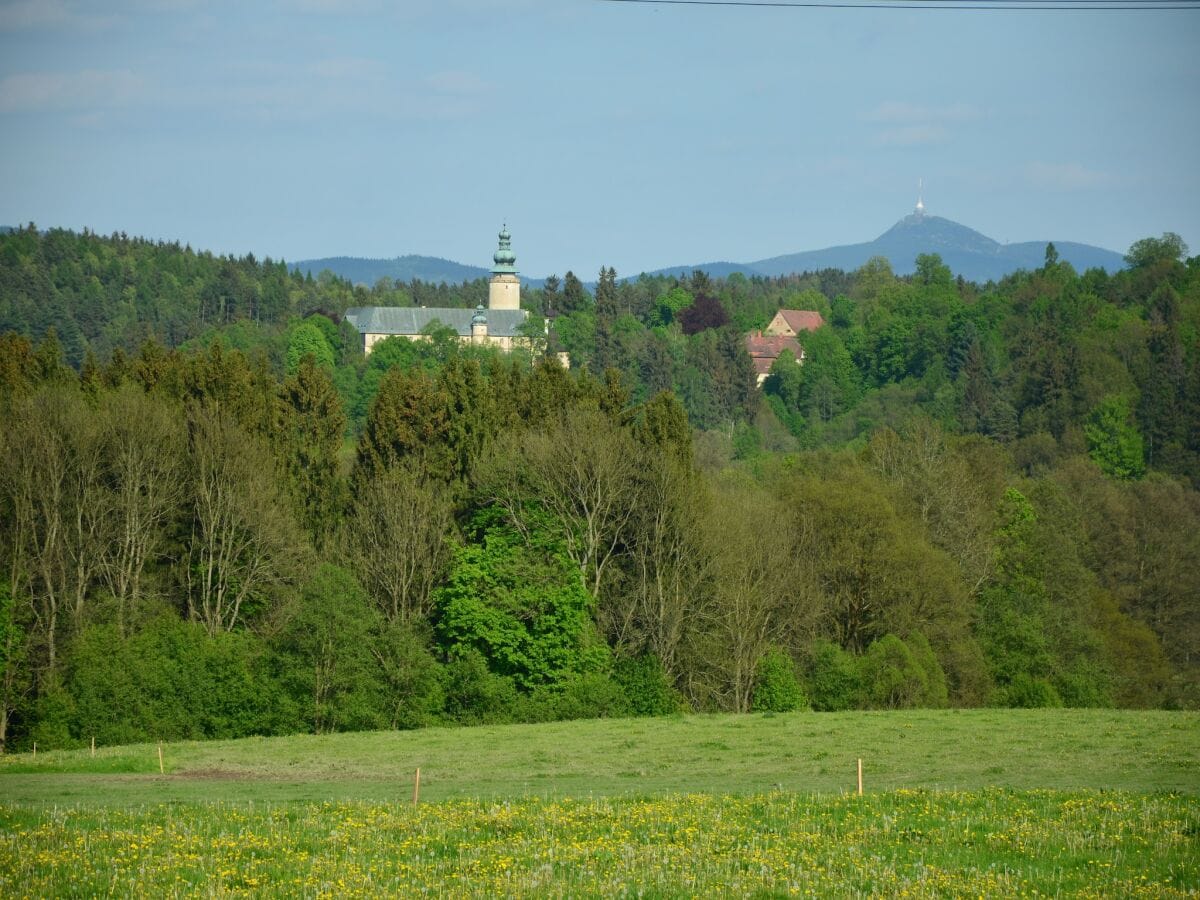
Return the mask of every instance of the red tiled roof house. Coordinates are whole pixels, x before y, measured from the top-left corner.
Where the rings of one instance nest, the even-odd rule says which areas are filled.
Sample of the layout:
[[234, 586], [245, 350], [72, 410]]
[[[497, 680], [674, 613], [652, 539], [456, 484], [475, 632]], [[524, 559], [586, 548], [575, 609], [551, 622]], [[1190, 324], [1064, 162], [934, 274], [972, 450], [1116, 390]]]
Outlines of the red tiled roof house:
[[797, 363], [801, 364], [805, 357], [802, 345], [795, 338], [802, 331], [814, 331], [825, 323], [818, 311], [780, 309], [764, 331], [752, 333], [745, 338], [747, 351], [751, 357], [757, 376], [757, 386], [761, 387], [768, 376], [772, 366], [783, 350], [790, 350]]
[[821, 327], [825, 324], [819, 311], [779, 309], [764, 331], [765, 335], [780, 335], [794, 337], [805, 331], [814, 331]]

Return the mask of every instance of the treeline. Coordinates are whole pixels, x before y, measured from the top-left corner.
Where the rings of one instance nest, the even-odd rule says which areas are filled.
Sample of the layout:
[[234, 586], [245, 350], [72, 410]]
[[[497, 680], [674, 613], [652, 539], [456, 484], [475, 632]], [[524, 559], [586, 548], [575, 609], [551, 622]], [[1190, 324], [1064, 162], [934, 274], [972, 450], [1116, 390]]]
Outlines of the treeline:
[[[179, 347], [125, 337], [106, 355], [89, 342], [76, 366], [53, 331], [0, 338], [0, 675], [0, 737], [7, 748], [137, 740], [672, 712], [683, 708], [749, 711], [962, 705], [1195, 707], [1200, 699], [1200, 497], [1196, 490], [1200, 267], [1167, 235], [1134, 245], [1127, 273], [1078, 275], [1048, 253], [1045, 267], [984, 288], [955, 281], [935, 257], [924, 257], [913, 279], [898, 279], [878, 260], [859, 271], [774, 280], [641, 279], [623, 283], [605, 269], [593, 296], [572, 276], [527, 296], [554, 320], [549, 349], [568, 344], [578, 367], [461, 346], [443, 332], [423, 342], [387, 341], [363, 359], [352, 330], [324, 315], [279, 311], [273, 325], [242, 318], [201, 329]], [[740, 342], [742, 328], [761, 326], [779, 306], [821, 309], [831, 325], [805, 337], [805, 366], [783, 359], [760, 394]], [[345, 284], [317, 278], [309, 301], [323, 309]], [[191, 251], [127, 242], [181, 267]], [[123, 240], [83, 236], [79, 245], [118, 248]], [[31, 245], [50, 239], [29, 228], [17, 237]], [[45, 250], [21, 257], [36, 271]]]
[[195, 737], [668, 712], [682, 708], [735, 710], [973, 705], [1186, 705], [1194, 703], [1200, 506], [1195, 493], [1165, 477], [1120, 483], [1078, 456], [1033, 479], [1015, 476], [1002, 446], [983, 437], [955, 438], [920, 416], [898, 431], [882, 428], [861, 449], [759, 457], [753, 464], [711, 474], [697, 467], [685, 411], [669, 393], [635, 405], [615, 374], [604, 381], [549, 365], [455, 353], [432, 371], [395, 367], [384, 376], [348, 470], [339, 461], [345, 417], [328, 373], [308, 356], [282, 381], [218, 345], [203, 354], [166, 353], [151, 343], [136, 358], [79, 376], [64, 366], [52, 341], [36, 349], [10, 335], [0, 353], [6, 427], [0, 452], [3, 507], [3, 730], [8, 747]]

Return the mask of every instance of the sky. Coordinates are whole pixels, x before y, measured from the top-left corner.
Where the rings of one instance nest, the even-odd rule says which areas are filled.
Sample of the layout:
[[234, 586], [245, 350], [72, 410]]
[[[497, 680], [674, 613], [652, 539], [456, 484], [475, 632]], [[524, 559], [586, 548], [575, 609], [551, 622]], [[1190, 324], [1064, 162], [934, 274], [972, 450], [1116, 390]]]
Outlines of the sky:
[[927, 212], [959, 221], [999, 241], [1074, 240], [1124, 252], [1135, 240], [1173, 230], [1200, 254], [1200, 10], [1099, 12], [820, 9], [651, 5], [584, 0], [107, 0], [0, 0], [0, 224], [81, 229], [180, 241], [211, 252], [292, 260], [330, 256], [387, 257], [416, 253], [489, 266], [500, 226], [508, 223], [520, 271], [534, 277], [571, 270], [590, 280], [605, 265], [623, 276], [662, 267], [722, 260], [741, 262], [874, 238], [912, 210], [922, 178]]

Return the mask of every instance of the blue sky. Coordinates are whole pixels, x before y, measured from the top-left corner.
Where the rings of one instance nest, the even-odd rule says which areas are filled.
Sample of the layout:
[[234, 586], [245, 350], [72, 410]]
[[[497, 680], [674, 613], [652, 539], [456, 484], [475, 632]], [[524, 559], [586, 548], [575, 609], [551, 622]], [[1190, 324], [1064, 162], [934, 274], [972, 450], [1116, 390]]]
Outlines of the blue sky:
[[520, 270], [534, 276], [571, 269], [589, 279], [605, 264], [625, 275], [652, 268], [720, 259], [743, 261], [872, 238], [911, 210], [922, 177], [928, 212], [957, 220], [1001, 241], [1072, 239], [1123, 251], [1137, 238], [1175, 230], [1200, 253], [1200, 12], [968, 12], [641, 6], [584, 0], [265, 0], [258, 2], [0, 0], [0, 220], [179, 240], [216, 252], [294, 259], [336, 255], [385, 257], [415, 252], [488, 265], [500, 224], [508, 221]]

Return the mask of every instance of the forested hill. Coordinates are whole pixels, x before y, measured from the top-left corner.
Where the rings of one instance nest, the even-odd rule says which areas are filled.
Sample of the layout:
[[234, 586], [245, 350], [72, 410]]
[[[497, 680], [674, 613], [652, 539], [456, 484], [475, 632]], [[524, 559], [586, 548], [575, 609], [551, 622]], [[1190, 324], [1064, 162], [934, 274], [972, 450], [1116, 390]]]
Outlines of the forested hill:
[[416, 280], [436, 284], [442, 282], [456, 284], [489, 277], [489, 270], [434, 257], [415, 255], [406, 255], [388, 259], [379, 259], [344, 257], [334, 257], [298, 261], [290, 265], [291, 270], [316, 276], [327, 270], [353, 284], [371, 286], [381, 278], [404, 282]]
[[[900, 278], [885, 260], [793, 278], [642, 278], [624, 282], [605, 267], [591, 293], [572, 272], [524, 295], [529, 308], [553, 316], [545, 345], [507, 355], [432, 330], [427, 341], [385, 340], [366, 358], [340, 312], [375, 303], [475, 306], [487, 283], [352, 286], [342, 279], [291, 274], [282, 262], [216, 257], [173, 244], [27, 228], [0, 237], [0, 328], [0, 435], [0, 745], [49, 748], [103, 742], [671, 712], [676, 709], [887, 708], [945, 706], [1200, 706], [1200, 263], [1173, 234], [1137, 241], [1122, 272], [1077, 271], [1047, 247], [1039, 267], [982, 287], [957, 278], [936, 254], [918, 256], [915, 274]], [[743, 337], [782, 308], [819, 309], [828, 325], [802, 336], [805, 364], [783, 355], [759, 391]], [[570, 371], [542, 355], [568, 349]]]

